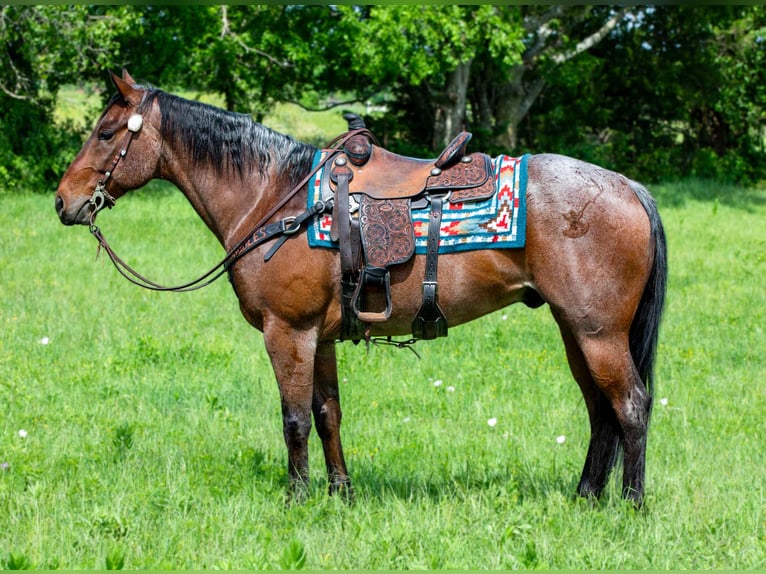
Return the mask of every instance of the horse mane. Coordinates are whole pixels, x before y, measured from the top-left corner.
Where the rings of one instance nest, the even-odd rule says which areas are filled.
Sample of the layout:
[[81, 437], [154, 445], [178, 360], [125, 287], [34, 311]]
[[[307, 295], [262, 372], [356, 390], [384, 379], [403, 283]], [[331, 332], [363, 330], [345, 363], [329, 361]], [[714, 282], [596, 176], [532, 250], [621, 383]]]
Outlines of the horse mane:
[[195, 163], [212, 166], [218, 175], [222, 175], [227, 171], [243, 177], [255, 169], [263, 177], [274, 162], [281, 171], [287, 172], [294, 184], [310, 170], [316, 148], [274, 131], [253, 120], [249, 115], [227, 111], [204, 103], [189, 100], [155, 89], [150, 92], [150, 97], [159, 101], [161, 113], [161, 136], [171, 143], [180, 143]]

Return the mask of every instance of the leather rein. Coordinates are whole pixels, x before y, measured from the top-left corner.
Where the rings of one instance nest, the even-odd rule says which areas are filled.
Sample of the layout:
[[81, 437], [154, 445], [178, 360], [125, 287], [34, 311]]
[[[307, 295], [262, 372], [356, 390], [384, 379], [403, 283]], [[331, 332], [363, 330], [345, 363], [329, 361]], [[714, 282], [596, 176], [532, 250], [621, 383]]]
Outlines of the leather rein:
[[352, 136], [363, 134], [374, 138], [373, 134], [366, 128], [355, 129], [340, 135], [328, 144], [327, 148], [330, 152], [303, 178], [262, 217], [241, 240], [228, 250], [224, 258], [209, 270], [192, 281], [171, 287], [161, 285], [140, 274], [117, 255], [94, 222], [96, 214], [107, 206], [110, 210], [115, 204], [117, 199], [107, 192], [107, 185], [120, 161], [126, 156], [133, 138], [141, 130], [143, 123], [143, 114], [149, 92], [146, 92], [135, 112], [128, 120], [128, 133], [124, 144], [114, 157], [111, 166], [105, 172], [104, 178], [98, 181], [90, 200], [93, 210], [91, 214], [89, 228], [91, 233], [99, 243], [98, 252], [104, 250], [120, 274], [131, 283], [153, 291], [186, 292], [200, 289], [212, 283], [229, 271], [236, 261], [260, 245], [279, 236], [279, 240], [264, 257], [267, 262], [286, 239], [301, 230], [302, 223], [331, 208], [324, 202], [320, 201], [300, 215], [287, 217], [273, 223], [266, 223], [295, 196]]

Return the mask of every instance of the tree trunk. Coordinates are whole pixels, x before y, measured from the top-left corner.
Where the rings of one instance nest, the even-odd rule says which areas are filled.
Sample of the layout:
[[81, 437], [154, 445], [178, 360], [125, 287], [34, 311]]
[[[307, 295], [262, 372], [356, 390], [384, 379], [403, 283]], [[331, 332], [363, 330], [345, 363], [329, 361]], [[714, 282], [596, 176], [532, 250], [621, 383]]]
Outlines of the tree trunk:
[[[558, 66], [590, 49], [611, 33], [630, 10], [630, 7], [624, 7], [616, 11], [612, 11], [611, 15], [596, 31], [569, 48], [560, 48], [558, 35], [567, 35], [568, 30], [558, 31], [549, 24], [570, 10], [575, 12], [583, 10], [579, 7], [571, 7], [555, 6], [539, 19], [531, 19], [525, 24], [534, 38], [523, 55], [522, 62], [511, 70], [509, 78], [500, 88], [502, 94], [496, 105], [495, 122], [496, 144], [503, 146], [510, 152], [517, 151], [519, 125], [545, 87], [545, 80], [538, 68], [538, 64], [543, 54], [548, 54], [549, 61]], [[584, 14], [571, 22], [576, 23], [579, 18], [587, 17], [591, 11], [589, 7]]]
[[459, 64], [456, 69], [448, 74], [443, 97], [436, 104], [434, 114], [434, 130], [431, 144], [434, 151], [440, 151], [462, 130], [466, 129], [466, 106], [472, 59]]

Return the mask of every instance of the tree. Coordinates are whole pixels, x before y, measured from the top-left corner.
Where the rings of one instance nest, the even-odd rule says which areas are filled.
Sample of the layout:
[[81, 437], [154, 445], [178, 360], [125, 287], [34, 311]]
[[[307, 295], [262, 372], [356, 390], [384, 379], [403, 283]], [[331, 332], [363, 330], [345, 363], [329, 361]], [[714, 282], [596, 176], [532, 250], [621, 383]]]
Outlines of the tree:
[[52, 116], [56, 93], [60, 85], [74, 77], [89, 75], [90, 71], [109, 62], [117, 48], [115, 37], [131, 22], [128, 18], [90, 14], [85, 6], [12, 6], [0, 6], [0, 189], [8, 189], [19, 184], [34, 187], [41, 187], [56, 179], [72, 145], [72, 136], [53, 127]]
[[388, 146], [413, 155], [433, 154], [461, 129], [473, 131], [475, 148], [506, 152], [539, 149], [567, 152], [614, 167], [630, 166], [640, 172], [712, 175], [741, 174], [752, 180], [762, 176], [766, 86], [766, 8], [759, 6], [656, 6], [634, 7], [537, 5], [519, 6], [384, 6], [312, 5], [160, 6], [57, 5], [51, 6], [0, 6], [0, 186], [53, 184], [80, 138], [51, 122], [55, 95], [61, 83], [106, 81], [108, 71], [127, 66], [138, 77], [168, 88], [222, 93], [227, 108], [261, 117], [278, 101], [294, 101], [308, 109], [385, 97], [390, 113], [367, 120]]
[[[560, 66], [593, 48], [613, 31], [629, 11], [627, 7], [616, 9], [593, 6], [558, 5], [551, 7], [528, 7], [523, 14], [523, 26], [526, 33], [524, 50], [520, 63], [510, 69], [496, 88], [495, 103], [492, 115], [494, 123], [492, 131], [496, 135], [495, 142], [512, 150], [518, 149], [518, 127], [546, 86], [549, 78], [556, 75]], [[479, 90], [487, 90], [485, 82], [476, 87], [477, 98], [489, 99]], [[496, 68], [497, 64], [494, 60], [491, 64]]]
[[486, 53], [507, 66], [516, 65], [520, 60], [523, 33], [516, 12], [493, 6], [400, 6], [370, 7], [338, 6], [339, 10], [352, 28], [354, 57], [351, 67], [376, 85], [384, 87], [394, 94], [392, 108], [402, 116], [402, 124], [410, 127], [410, 133], [404, 135], [433, 149], [441, 146], [471, 123], [468, 105], [469, 87], [474, 76], [473, 65], [475, 59]]
[[331, 8], [319, 6], [277, 5], [195, 6], [136, 7], [141, 13], [141, 27], [131, 31], [122, 38], [123, 52], [143, 76], [152, 78], [166, 87], [192, 88], [222, 94], [227, 110], [253, 114], [258, 120], [278, 101], [310, 99], [313, 92], [326, 90], [336, 76], [335, 68], [343, 68], [344, 56], [336, 50], [333, 35], [338, 33], [337, 16]]
[[690, 174], [751, 182], [763, 177], [763, 135], [766, 116], [766, 95], [763, 45], [766, 40], [766, 14], [762, 6], [702, 7], [656, 6], [631, 15], [611, 35], [586, 55], [560, 67], [557, 74], [548, 77], [549, 87], [538, 100], [522, 130], [521, 137], [538, 149], [552, 149], [582, 157], [648, 180], [678, 178]]
[[396, 96], [395, 108], [402, 117], [404, 125], [416, 127], [419, 133], [410, 137], [428, 141], [432, 148], [442, 147], [461, 129], [470, 126], [487, 144], [494, 143], [510, 150], [516, 147], [518, 126], [546, 85], [546, 78], [555, 68], [593, 47], [614, 29], [627, 12], [627, 8], [612, 10], [604, 7], [580, 6], [386, 6], [361, 9], [357, 7], [339, 7], [346, 17], [356, 21], [355, 46], [358, 56], [354, 65], [374, 82], [390, 85]]

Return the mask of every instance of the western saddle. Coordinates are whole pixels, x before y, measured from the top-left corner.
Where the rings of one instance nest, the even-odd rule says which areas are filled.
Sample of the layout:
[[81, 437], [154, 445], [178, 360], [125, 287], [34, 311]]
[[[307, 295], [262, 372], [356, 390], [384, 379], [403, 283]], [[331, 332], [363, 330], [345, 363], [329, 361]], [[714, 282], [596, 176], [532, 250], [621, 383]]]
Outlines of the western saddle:
[[[369, 340], [369, 324], [388, 320], [392, 310], [389, 267], [408, 261], [415, 254], [415, 238], [411, 209], [430, 207], [422, 304], [412, 323], [412, 331], [414, 339], [431, 339], [447, 335], [447, 320], [438, 303], [437, 273], [440, 227], [444, 202], [456, 203], [487, 200], [495, 191], [492, 163], [488, 155], [477, 153], [466, 155], [466, 146], [471, 137], [469, 132], [461, 132], [434, 161], [401, 156], [381, 148], [358, 115], [344, 114], [351, 130], [360, 130], [359, 134], [350, 137], [325, 170], [321, 188], [333, 194], [333, 216], [331, 238], [339, 243], [342, 277], [342, 340]], [[367, 296], [372, 290], [384, 293], [385, 309], [374, 311], [365, 308]]]

